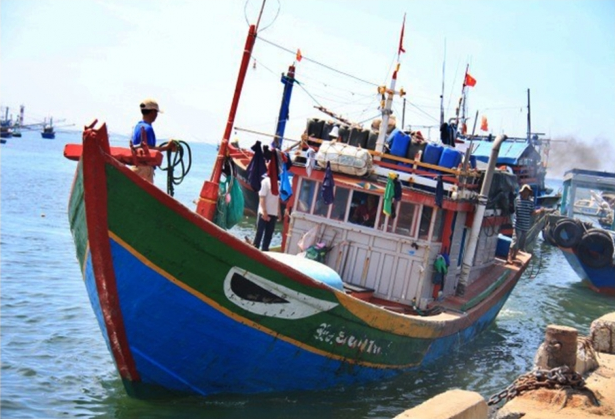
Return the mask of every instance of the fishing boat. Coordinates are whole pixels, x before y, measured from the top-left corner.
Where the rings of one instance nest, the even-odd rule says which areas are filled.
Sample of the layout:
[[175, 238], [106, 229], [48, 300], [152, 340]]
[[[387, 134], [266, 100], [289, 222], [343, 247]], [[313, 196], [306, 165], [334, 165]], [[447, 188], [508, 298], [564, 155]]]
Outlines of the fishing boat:
[[603, 196], [609, 199], [615, 192], [615, 173], [595, 171], [575, 168], [567, 171], [564, 175], [562, 203], [559, 214], [550, 215], [542, 232], [546, 242], [560, 249], [575, 272], [593, 291], [615, 296], [615, 243], [615, 227], [612, 210], [597, 223], [595, 217], [588, 217], [586, 213], [577, 213], [577, 196], [583, 192], [594, 192], [592, 199], [602, 198], [593, 191], [600, 190]]
[[[372, 151], [346, 143], [313, 138], [321, 143], [312, 166], [310, 150], [302, 147], [289, 154], [284, 165], [292, 174], [292, 194], [286, 202], [289, 216], [284, 218], [283, 242], [279, 252], [263, 252], [213, 222], [234, 203], [223, 186], [234, 179], [229, 151], [230, 135], [258, 26], [250, 25], [227, 125], [210, 178], [204, 182], [195, 211], [189, 208], [135, 174], [109, 145], [106, 125], [94, 122], [84, 130], [82, 149], [69, 200], [69, 223], [86, 289], [101, 330], [127, 392], [138, 399], [173, 394], [249, 393], [314, 390], [380, 381], [417, 370], [477, 336], [493, 322], [528, 265], [531, 255], [520, 252], [516, 264], [506, 264], [509, 241], [497, 234], [504, 218], [492, 197], [504, 192], [493, 179], [509, 175], [494, 168], [504, 135], [493, 141], [492, 156], [485, 170], [440, 166], [384, 153], [384, 129]], [[382, 126], [386, 128], [394, 95], [398, 68], [393, 74], [382, 116]], [[371, 220], [355, 218], [355, 211], [362, 201], [371, 201], [377, 208]], [[133, 157], [159, 165], [158, 151], [147, 151]], [[276, 168], [283, 153], [274, 152], [269, 164]]]
[[5, 143], [7, 139], [12, 137], [13, 135], [13, 126], [12, 121], [9, 117], [9, 109], [7, 106], [5, 109], [5, 116], [0, 121], [0, 138], [5, 140], [1, 143]]
[[[543, 133], [532, 132], [530, 89], [527, 89], [527, 131], [524, 137], [515, 137], [509, 136], [502, 146], [498, 159], [497, 166], [513, 173], [517, 176], [519, 188], [526, 184], [530, 186], [534, 194], [534, 202], [536, 206], [555, 210], [562, 196], [546, 185], [545, 179], [546, 177], [551, 140], [543, 137]], [[490, 156], [491, 144], [495, 137], [491, 134], [485, 135], [475, 135], [478, 118], [478, 110], [474, 119], [474, 126], [471, 133], [467, 129], [468, 118], [467, 113], [466, 97], [468, 88], [475, 85], [477, 81], [468, 73], [469, 67], [468, 65], [463, 80], [462, 90], [455, 116], [450, 118], [448, 122], [444, 122], [443, 93], [441, 97], [441, 142], [466, 149], [470, 146], [472, 155], [477, 161], [486, 163]], [[481, 122], [481, 131], [488, 131], [488, 124], [486, 118]]]
[[582, 198], [578, 199], [574, 202], [573, 211], [576, 214], [580, 214], [588, 216], [604, 218], [612, 218], [613, 212], [613, 200], [607, 195], [605, 199], [599, 194], [592, 190], [590, 190], [591, 198]]
[[20, 112], [16, 122], [14, 123], [13, 130], [13, 137], [22, 137], [22, 133], [21, 131], [24, 126], [24, 114], [25, 106], [21, 104], [20, 108]]
[[41, 137], [45, 139], [55, 139], [55, 130], [53, 124], [53, 118], [49, 118], [49, 123], [47, 123], [46, 118], [44, 123], [43, 124], [43, 129], [41, 133]]

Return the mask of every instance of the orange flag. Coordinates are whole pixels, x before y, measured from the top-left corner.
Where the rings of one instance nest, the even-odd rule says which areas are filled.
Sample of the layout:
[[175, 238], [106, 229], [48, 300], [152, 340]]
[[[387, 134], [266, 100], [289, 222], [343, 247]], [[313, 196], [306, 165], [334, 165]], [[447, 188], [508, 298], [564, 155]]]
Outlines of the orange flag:
[[296, 58], [297, 61], [301, 61], [302, 57], [301, 50], [299, 49], [297, 49]]
[[476, 85], [476, 79], [475, 79], [468, 73], [466, 73], [465, 78], [465, 85], [468, 86], [472, 87]]
[[484, 131], [488, 131], [488, 121], [486, 116], [482, 116], [481, 123], [481, 130]]

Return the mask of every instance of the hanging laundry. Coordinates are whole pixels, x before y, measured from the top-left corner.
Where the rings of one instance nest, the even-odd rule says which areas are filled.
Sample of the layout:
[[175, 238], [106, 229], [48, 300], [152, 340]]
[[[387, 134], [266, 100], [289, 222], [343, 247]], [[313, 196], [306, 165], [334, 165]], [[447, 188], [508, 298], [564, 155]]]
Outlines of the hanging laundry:
[[253, 190], [257, 192], [260, 191], [261, 185], [261, 180], [264, 174], [267, 173], [267, 166], [264, 158], [260, 140], [256, 142], [251, 148], [253, 150], [254, 154], [247, 168], [248, 176], [248, 180]]
[[293, 194], [288, 172], [286, 164], [282, 164], [282, 170], [280, 178], [280, 197], [283, 202], [286, 202]]
[[279, 196], [279, 187], [278, 166], [277, 157], [276, 153], [271, 153], [271, 158], [269, 161], [267, 168], [267, 174], [270, 179], [271, 183], [271, 193], [275, 196]]
[[306, 153], [307, 158], [306, 161], [306, 171], [309, 178], [313, 169], [316, 163], [315, 156], [316, 152], [311, 148], [308, 148], [307, 152]]
[[329, 160], [327, 164], [323, 181], [321, 191], [325, 204], [329, 205], [333, 203], [334, 199], [334, 180], [331, 169]]

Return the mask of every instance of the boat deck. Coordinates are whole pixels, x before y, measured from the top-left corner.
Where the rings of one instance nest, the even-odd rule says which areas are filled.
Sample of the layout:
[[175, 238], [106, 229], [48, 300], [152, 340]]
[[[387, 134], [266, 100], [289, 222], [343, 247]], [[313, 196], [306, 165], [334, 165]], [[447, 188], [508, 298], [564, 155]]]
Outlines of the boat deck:
[[468, 286], [463, 295], [455, 295], [447, 297], [441, 301], [436, 301], [432, 304], [438, 305], [446, 309], [456, 311], [454, 310], [466, 311], [464, 308], [470, 309], [472, 305], [477, 303], [477, 301], [489, 286], [488, 281], [493, 281], [494, 276], [498, 277], [505, 272], [505, 269], [518, 270], [528, 262], [532, 255], [528, 253], [520, 252], [517, 255], [517, 260], [515, 264], [509, 264], [503, 259], [496, 259], [496, 263], [489, 269], [489, 275], [483, 274]]
[[429, 305], [426, 310], [421, 310], [416, 307], [387, 300], [373, 296], [374, 289], [361, 287], [353, 284], [344, 283], [344, 288], [346, 293], [358, 299], [372, 303], [388, 310], [403, 314], [424, 316], [427, 318], [431, 316], [438, 316], [438, 320], [442, 320], [442, 316], [447, 316], [457, 317], [464, 314], [468, 310], [479, 303], [486, 297], [485, 293], [491, 284], [487, 281], [493, 282], [494, 273], [497, 278], [508, 269], [514, 270], [518, 270], [529, 262], [531, 255], [527, 253], [519, 252], [516, 263], [512, 265], [508, 264], [502, 259], [496, 259], [496, 263], [489, 267], [489, 275], [485, 272], [467, 287], [463, 295], [454, 295], [436, 300]]

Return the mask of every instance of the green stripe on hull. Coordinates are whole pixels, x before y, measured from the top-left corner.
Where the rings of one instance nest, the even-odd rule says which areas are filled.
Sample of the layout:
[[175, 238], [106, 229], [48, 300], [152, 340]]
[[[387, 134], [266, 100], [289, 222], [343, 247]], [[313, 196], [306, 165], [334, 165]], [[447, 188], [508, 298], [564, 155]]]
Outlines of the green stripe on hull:
[[69, 222], [76, 249], [77, 258], [79, 262], [81, 269], [83, 269], [88, 242], [88, 234], [86, 220], [83, 185], [82, 161], [79, 161], [72, 192], [69, 201]]
[[[109, 230], [146, 261], [176, 280], [204, 301], [213, 302], [237, 320], [247, 324], [258, 323], [259, 329], [309, 350], [322, 353], [333, 358], [367, 362], [386, 368], [417, 365], [421, 362], [432, 340], [401, 336], [371, 327], [339, 304], [334, 309], [297, 320], [292, 320], [258, 315], [243, 309], [230, 301], [224, 293], [223, 282], [231, 267], [238, 267], [300, 293], [319, 300], [339, 303], [333, 290], [309, 286], [293, 280], [274, 269], [252, 259], [215, 237], [210, 236], [206, 232], [160, 202], [129, 179], [115, 167], [107, 165], [108, 204]], [[237, 238], [235, 246], [244, 246]]]

